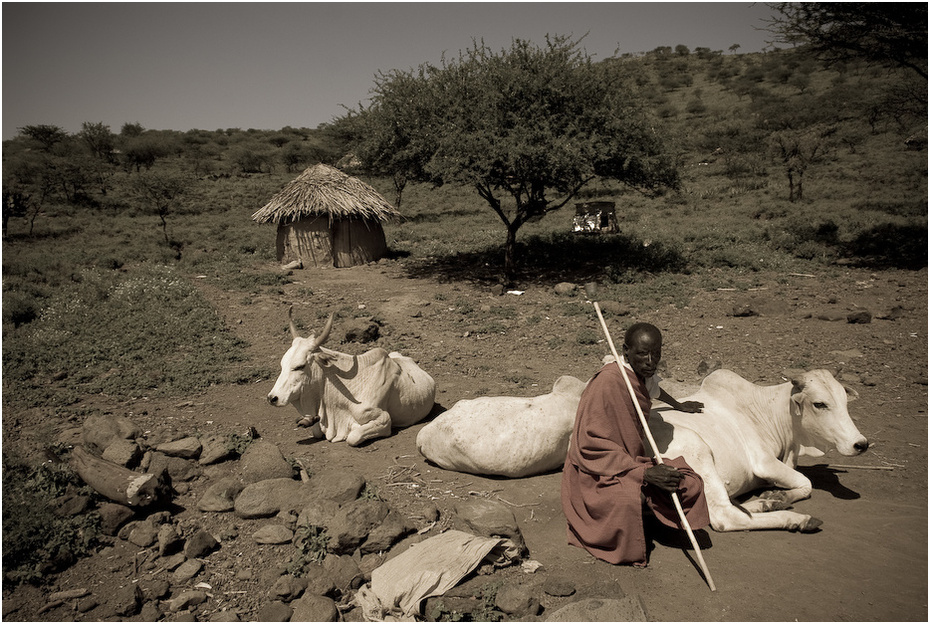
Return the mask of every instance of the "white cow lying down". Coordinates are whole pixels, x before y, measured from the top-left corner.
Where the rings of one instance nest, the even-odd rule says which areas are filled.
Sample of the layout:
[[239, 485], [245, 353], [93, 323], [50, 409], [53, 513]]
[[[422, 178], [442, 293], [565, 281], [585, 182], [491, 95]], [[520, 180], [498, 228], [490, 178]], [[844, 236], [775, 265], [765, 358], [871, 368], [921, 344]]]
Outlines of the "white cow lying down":
[[311, 434], [335, 442], [345, 441], [354, 447], [368, 439], [389, 436], [393, 427], [407, 427], [424, 419], [434, 407], [435, 381], [411, 359], [395, 352], [387, 353], [384, 349], [376, 348], [357, 356], [342, 353], [322, 347], [331, 332], [333, 318], [331, 314], [320, 336], [300, 337], [292, 320], [289, 327], [294, 341], [281, 360], [281, 373], [267, 398], [270, 404], [277, 406], [293, 405], [302, 416], [301, 424], [312, 425]]
[[[825, 369], [803, 373], [786, 383], [774, 386], [758, 386], [727, 370], [718, 370], [706, 377], [699, 391], [686, 399], [701, 401], [705, 405], [703, 414], [687, 414], [670, 410], [652, 410], [650, 427], [662, 457], [683, 456], [704, 481], [712, 528], [718, 531], [769, 529], [815, 531], [822, 521], [810, 516], [786, 510], [792, 503], [810, 497], [812, 487], [810, 480], [795, 469], [799, 455], [819, 456], [834, 448], [847, 457], [862, 454], [868, 447], [868, 441], [861, 435], [848, 414], [846, 402], [859, 396], [854, 390], [844, 387]], [[766, 491], [756, 500], [740, 505], [731, 502], [734, 498], [757, 489], [771, 486], [781, 489]]]
[[420, 430], [416, 440], [419, 453], [442, 468], [475, 474], [511, 477], [525, 477], [561, 468], [566, 455], [578, 404], [586, 383], [572, 376], [562, 376], [555, 382], [551, 393], [530, 398], [518, 397], [484, 397], [459, 401]]

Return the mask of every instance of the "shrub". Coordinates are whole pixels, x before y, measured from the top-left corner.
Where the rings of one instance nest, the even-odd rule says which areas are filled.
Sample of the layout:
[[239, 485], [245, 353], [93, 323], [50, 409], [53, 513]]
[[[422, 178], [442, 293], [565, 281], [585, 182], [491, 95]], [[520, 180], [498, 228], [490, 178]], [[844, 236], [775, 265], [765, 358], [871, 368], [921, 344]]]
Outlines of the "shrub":
[[2, 563], [5, 581], [38, 583], [47, 578], [48, 572], [55, 571], [72, 563], [75, 557], [85, 556], [94, 550], [99, 534], [99, 515], [94, 513], [68, 517], [57, 516], [52, 507], [53, 499], [79, 487], [79, 480], [69, 469], [46, 462], [37, 467], [29, 466], [21, 460], [4, 453], [2, 470], [3, 498], [3, 554]]
[[50, 298], [38, 317], [30, 323], [5, 334], [3, 344], [4, 384], [16, 384], [17, 393], [4, 392], [4, 402], [30, 406], [67, 404], [74, 392], [120, 395], [170, 394], [190, 391], [243, 376], [234, 363], [242, 360], [244, 344], [229, 333], [219, 316], [193, 287], [168, 267], [147, 266], [132, 274], [87, 270], [79, 274], [77, 282], [64, 283]]

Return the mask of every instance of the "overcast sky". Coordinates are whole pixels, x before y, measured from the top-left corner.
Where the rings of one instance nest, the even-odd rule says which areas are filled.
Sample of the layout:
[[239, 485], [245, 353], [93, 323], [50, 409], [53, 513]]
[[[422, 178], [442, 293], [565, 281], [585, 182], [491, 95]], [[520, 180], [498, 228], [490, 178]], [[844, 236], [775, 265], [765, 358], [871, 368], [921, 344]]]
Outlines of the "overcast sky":
[[509, 47], [513, 37], [544, 44], [546, 34], [583, 36], [585, 50], [597, 60], [619, 53], [636, 53], [679, 44], [725, 51], [737, 43], [741, 53], [763, 50], [767, 34], [758, 30], [770, 11], [763, 3], [262, 3], [2, 3], [3, 67], [3, 140], [15, 136], [20, 126], [50, 123], [76, 133], [84, 121], [105, 123], [116, 133], [125, 122], [140, 122], [145, 128], [175, 130], [233, 128], [279, 129], [285, 126], [316, 128], [366, 99], [378, 70], [409, 69], [426, 62], [438, 63], [444, 52], [454, 57], [478, 38], [496, 50]]

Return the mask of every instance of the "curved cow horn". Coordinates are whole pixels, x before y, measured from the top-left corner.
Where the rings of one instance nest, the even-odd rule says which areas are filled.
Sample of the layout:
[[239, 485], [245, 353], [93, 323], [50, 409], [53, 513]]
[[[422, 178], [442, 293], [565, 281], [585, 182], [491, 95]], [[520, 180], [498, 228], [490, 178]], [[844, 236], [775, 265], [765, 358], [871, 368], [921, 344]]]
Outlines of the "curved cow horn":
[[293, 320], [293, 305], [288, 310], [289, 327], [292, 337], [296, 339], [299, 335]]
[[320, 335], [316, 340], [312, 351], [319, 349], [325, 342], [328, 338], [332, 328], [334, 317], [334, 313], [331, 313], [328, 318]]

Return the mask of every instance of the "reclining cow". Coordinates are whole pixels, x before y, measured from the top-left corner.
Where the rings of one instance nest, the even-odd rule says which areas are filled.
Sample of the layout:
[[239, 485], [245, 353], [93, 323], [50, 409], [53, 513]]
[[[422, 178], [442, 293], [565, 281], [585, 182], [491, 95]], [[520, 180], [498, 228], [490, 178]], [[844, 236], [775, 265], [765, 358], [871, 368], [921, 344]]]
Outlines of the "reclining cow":
[[281, 373], [267, 398], [270, 404], [276, 406], [293, 405], [303, 417], [301, 424], [313, 426], [314, 435], [336, 442], [345, 441], [353, 447], [369, 439], [389, 436], [393, 427], [407, 427], [420, 421], [430, 413], [434, 405], [435, 381], [411, 359], [394, 352], [388, 354], [384, 349], [376, 348], [358, 356], [341, 353], [322, 347], [332, 330], [333, 316], [329, 317], [319, 337], [302, 338], [298, 334], [289, 310], [289, 322], [293, 343], [281, 360]]
[[515, 397], [482, 397], [458, 402], [421, 429], [416, 440], [419, 453], [442, 468], [475, 474], [511, 477], [524, 477], [558, 469], [564, 462], [579, 400], [586, 383], [570, 376], [562, 376], [555, 382], [551, 393], [531, 398]]
[[[827, 370], [815, 370], [798, 375], [789, 382], [774, 386], [758, 386], [727, 370], [718, 370], [706, 377], [699, 391], [688, 399], [704, 402], [704, 414], [687, 414], [670, 410], [652, 410], [650, 427], [662, 457], [682, 457], [703, 477], [712, 528], [718, 531], [784, 529], [806, 532], [816, 530], [823, 522], [808, 515], [786, 510], [792, 503], [810, 497], [812, 488], [810, 480], [795, 469], [799, 455], [819, 456], [834, 448], [846, 456], [856, 456], [867, 450], [869, 442], [858, 431], [847, 412], [847, 402], [858, 396], [856, 392], [839, 384]], [[772, 486], [780, 489], [764, 491], [759, 498], [740, 505], [732, 502], [737, 496]]]

